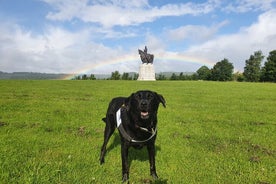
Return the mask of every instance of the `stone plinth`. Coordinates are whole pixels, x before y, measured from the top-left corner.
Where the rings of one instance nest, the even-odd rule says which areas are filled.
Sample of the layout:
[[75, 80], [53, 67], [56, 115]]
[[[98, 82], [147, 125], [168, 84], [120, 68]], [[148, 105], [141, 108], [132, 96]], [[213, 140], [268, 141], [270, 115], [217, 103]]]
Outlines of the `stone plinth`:
[[155, 72], [154, 67], [152, 63], [147, 64], [145, 63], [144, 63], [140, 65], [139, 69], [139, 73], [138, 80], [153, 81], [157, 80], [155, 78]]

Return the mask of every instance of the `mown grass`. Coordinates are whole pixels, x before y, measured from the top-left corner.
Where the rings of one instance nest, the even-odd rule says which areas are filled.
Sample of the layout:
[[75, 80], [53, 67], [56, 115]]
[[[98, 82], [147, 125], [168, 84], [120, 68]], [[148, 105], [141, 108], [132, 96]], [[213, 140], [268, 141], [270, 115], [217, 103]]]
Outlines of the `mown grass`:
[[[148, 89], [156, 91], [164, 96], [167, 102], [167, 109], [160, 107], [159, 112], [158, 135], [156, 143], [157, 151], [156, 159], [157, 171], [160, 178], [155, 183], [276, 183], [276, 85], [267, 83], [240, 83], [230, 82], [226, 83], [214, 82], [163, 81], [151, 82], [125, 81], [38, 81], [2, 80], [0, 84], [0, 183], [121, 183], [121, 165], [119, 137], [117, 131], [110, 140], [105, 165], [100, 165], [98, 160], [103, 137], [104, 124], [100, 120], [105, 114], [110, 99], [116, 96], [127, 96], [139, 89]], [[146, 149], [138, 150], [130, 149], [130, 183], [149, 183], [153, 182], [149, 174], [149, 165]]]

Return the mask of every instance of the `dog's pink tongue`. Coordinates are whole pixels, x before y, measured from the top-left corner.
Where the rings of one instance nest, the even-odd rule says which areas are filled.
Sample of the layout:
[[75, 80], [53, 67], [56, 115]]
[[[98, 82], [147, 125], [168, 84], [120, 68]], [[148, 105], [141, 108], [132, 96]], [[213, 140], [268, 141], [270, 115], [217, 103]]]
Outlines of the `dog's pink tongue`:
[[148, 112], [141, 112], [142, 117], [143, 116], [147, 116], [148, 114]]

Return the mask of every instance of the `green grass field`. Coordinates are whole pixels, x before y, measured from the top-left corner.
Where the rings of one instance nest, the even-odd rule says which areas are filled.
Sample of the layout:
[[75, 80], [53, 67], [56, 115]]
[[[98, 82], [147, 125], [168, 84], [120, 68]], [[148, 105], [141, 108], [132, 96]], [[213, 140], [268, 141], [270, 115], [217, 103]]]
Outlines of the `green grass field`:
[[[149, 82], [127, 81], [39, 81], [1, 80], [0, 85], [0, 183], [8, 184], [13, 183], [64, 183], [68, 184], [105, 183], [121, 183], [121, 164], [119, 136], [117, 131], [109, 141], [105, 164], [100, 166], [99, 161], [100, 148], [103, 140], [104, 123], [100, 121], [105, 115], [109, 101], [116, 96], [128, 96], [133, 92], [142, 89], [148, 89], [156, 91], [164, 96], [167, 102], [167, 109], [160, 106], [158, 117], [158, 134], [156, 144], [157, 149], [156, 162], [157, 172], [160, 178], [155, 183], [225, 183], [272, 184], [276, 182], [276, 85], [268, 83], [254, 83], [183, 81], [165, 81]], [[140, 150], [130, 149], [130, 183], [154, 183], [150, 176], [148, 159], [146, 149]]]

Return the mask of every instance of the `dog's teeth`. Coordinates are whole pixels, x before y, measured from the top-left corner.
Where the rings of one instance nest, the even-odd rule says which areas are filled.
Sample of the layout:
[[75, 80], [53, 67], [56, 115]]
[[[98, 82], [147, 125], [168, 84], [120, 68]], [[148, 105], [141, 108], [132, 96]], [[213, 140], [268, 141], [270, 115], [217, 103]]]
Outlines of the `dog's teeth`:
[[143, 116], [147, 116], [148, 114], [148, 112], [141, 112], [142, 117]]

